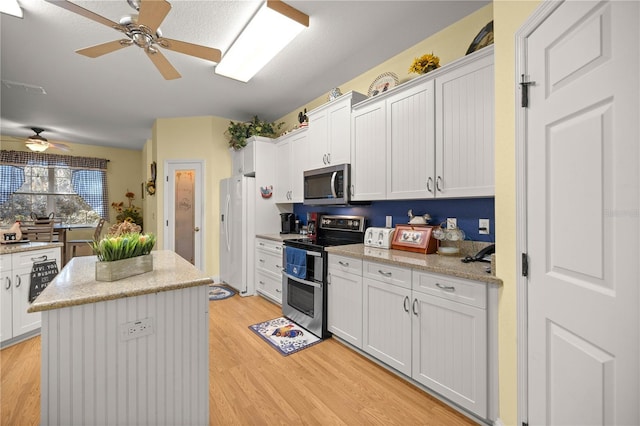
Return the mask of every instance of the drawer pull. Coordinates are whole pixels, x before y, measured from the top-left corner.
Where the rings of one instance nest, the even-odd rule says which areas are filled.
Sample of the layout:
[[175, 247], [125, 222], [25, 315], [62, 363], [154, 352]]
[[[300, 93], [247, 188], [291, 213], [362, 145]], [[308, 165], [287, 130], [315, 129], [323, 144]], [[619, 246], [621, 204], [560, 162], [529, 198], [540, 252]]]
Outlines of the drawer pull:
[[345, 267], [349, 267], [349, 262], [338, 261], [340, 262], [338, 262], [341, 266]]
[[263, 263], [266, 261], [263, 259], [259, 259], [259, 262]]
[[265, 282], [264, 282], [260, 280], [259, 283], [259, 284], [264, 285], [265, 285]]
[[265, 244], [261, 242], [259, 242], [259, 243], [260, 246], [264, 246]]
[[4, 277], [6, 278], [6, 284], [5, 289], [8, 290], [10, 289], [11, 285], [11, 281], [10, 277], [6, 276], [8, 277]]
[[274, 290], [278, 293], [281, 293], [283, 291], [281, 289], [277, 288]]
[[382, 275], [387, 277], [391, 277], [392, 276], [392, 272], [385, 272], [381, 270], [378, 270], [378, 273]]
[[280, 251], [281, 249], [282, 251], [282, 247], [280, 246], [276, 246], [276, 250]]
[[16, 274], [16, 283], [15, 287], [17, 288], [20, 287], [21, 283], [21, 278], [20, 276]]
[[279, 265], [275, 265], [275, 269], [276, 267], [279, 271], [280, 270], [283, 268]]
[[408, 305], [409, 301], [409, 297], [407, 296], [405, 296], [403, 303], [404, 311], [408, 313], [409, 313], [409, 307]]
[[454, 286], [450, 286], [439, 284], [441, 283], [436, 283], [436, 286], [441, 289], [445, 291], [452, 292], [456, 291]]

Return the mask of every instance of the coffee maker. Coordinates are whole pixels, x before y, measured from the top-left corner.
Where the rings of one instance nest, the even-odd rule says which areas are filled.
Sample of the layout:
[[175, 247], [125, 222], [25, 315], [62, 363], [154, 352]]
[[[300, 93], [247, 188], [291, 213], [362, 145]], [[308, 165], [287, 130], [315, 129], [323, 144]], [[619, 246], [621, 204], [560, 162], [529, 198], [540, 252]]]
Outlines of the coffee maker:
[[281, 234], [286, 234], [295, 233], [295, 215], [292, 213], [282, 213], [280, 214], [281, 218]]
[[311, 238], [317, 234], [317, 227], [319, 224], [318, 220], [319, 221], [321, 214], [316, 212], [308, 212], [307, 215], [307, 228], [308, 234]]

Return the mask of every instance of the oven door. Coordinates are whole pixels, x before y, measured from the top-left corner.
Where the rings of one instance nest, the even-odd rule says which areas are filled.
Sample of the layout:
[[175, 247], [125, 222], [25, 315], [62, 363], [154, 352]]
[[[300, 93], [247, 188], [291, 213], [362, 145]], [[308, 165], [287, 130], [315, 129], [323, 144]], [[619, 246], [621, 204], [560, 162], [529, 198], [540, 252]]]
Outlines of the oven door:
[[295, 322], [315, 335], [321, 338], [323, 337], [323, 283], [304, 280], [295, 277], [283, 272], [283, 296], [282, 307], [283, 315]]

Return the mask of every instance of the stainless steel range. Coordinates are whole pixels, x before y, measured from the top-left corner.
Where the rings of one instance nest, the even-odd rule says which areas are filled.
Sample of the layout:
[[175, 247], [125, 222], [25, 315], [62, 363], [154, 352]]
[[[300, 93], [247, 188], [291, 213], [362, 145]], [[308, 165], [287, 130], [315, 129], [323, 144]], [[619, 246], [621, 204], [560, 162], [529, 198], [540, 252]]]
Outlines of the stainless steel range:
[[317, 336], [323, 338], [328, 337], [327, 326], [327, 308], [326, 304], [327, 294], [326, 282], [327, 272], [327, 254], [325, 247], [349, 244], [364, 243], [365, 218], [360, 216], [319, 215], [317, 234], [309, 237], [284, 241], [285, 249], [282, 262], [286, 265], [283, 271], [283, 296], [282, 307], [283, 315], [295, 322]]

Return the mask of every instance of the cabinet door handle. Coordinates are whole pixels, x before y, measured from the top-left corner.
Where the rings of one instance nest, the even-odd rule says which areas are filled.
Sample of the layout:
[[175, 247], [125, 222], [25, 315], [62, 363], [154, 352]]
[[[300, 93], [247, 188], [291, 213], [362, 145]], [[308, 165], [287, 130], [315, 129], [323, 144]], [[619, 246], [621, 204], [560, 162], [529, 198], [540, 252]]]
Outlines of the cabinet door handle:
[[413, 315], [418, 316], [417, 306], [418, 300], [416, 299], [414, 299], [412, 306]]
[[263, 259], [259, 259], [259, 262], [263, 263], [266, 261]]
[[345, 267], [349, 267], [349, 262], [338, 261], [340, 262], [338, 262], [341, 266]]
[[265, 282], [264, 282], [260, 280], [259, 283], [259, 284], [264, 285], [265, 285]]
[[381, 270], [378, 270], [378, 273], [382, 275], [387, 277], [391, 277], [392, 276], [392, 272], [385, 272]]
[[331, 283], [331, 275], [329, 272], [327, 275], [327, 284], [330, 285]]
[[433, 180], [430, 176], [427, 181], [427, 190], [430, 194], [431, 193], [433, 192], [431, 186], [431, 185], [433, 181]]
[[277, 288], [274, 290], [278, 293], [281, 293], [283, 291], [281, 289]]
[[325, 154], [323, 154], [323, 164], [325, 164], [326, 166], [327, 162], [327, 155]]
[[329, 153], [326, 154], [327, 158], [327, 164], [331, 164], [331, 154]]
[[275, 266], [279, 271], [281, 268], [281, 266], [279, 265], [275, 265]]
[[351, 185], [351, 196], [354, 196], [355, 192], [355, 190], [354, 185]]
[[442, 177], [440, 176], [439, 175], [436, 179], [436, 190], [440, 192], [442, 192], [441, 181], [442, 183]]
[[21, 278], [20, 276], [16, 274], [16, 282], [15, 287], [18, 288], [21, 284]]
[[409, 305], [408, 307], [409, 301], [409, 297], [407, 296], [405, 296], [403, 303], [404, 311], [408, 313], [409, 313]]
[[6, 282], [5, 289], [8, 290], [11, 288], [11, 280], [9, 276], [6, 276], [8, 277], [4, 277], [6, 278]]
[[452, 292], [456, 291], [454, 286], [450, 286], [439, 284], [441, 283], [436, 283], [436, 286], [441, 289], [445, 291]]

